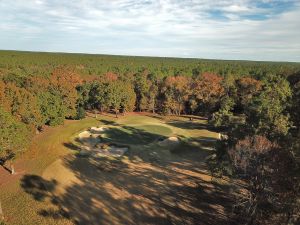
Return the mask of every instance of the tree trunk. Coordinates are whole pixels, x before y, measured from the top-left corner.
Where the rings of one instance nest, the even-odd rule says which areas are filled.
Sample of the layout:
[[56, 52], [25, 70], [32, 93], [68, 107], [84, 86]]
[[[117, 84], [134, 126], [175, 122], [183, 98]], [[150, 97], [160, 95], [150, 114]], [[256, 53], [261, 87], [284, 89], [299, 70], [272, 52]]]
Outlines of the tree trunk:
[[152, 112], [154, 115], [155, 111], [155, 98], [153, 98], [152, 101], [153, 102], [152, 105]]
[[178, 110], [178, 114], [180, 117], [181, 113], [181, 104], [179, 102]]
[[11, 174], [14, 175], [15, 173], [14, 165], [12, 163], [11, 165]]
[[116, 108], [115, 113], [115, 117], [118, 118], [118, 113]]

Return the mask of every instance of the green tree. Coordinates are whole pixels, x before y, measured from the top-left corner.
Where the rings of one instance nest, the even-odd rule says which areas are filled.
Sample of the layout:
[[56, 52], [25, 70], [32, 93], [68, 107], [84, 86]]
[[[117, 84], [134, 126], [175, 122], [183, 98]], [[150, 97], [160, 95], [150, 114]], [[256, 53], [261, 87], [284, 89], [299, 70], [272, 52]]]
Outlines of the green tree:
[[120, 105], [123, 113], [130, 111], [133, 111], [135, 107], [136, 99], [136, 95], [134, 91], [133, 86], [129, 83], [124, 83], [121, 87], [121, 101]]
[[286, 111], [292, 93], [289, 84], [286, 79], [280, 76], [269, 75], [262, 80], [263, 84], [262, 91], [254, 97], [252, 99], [245, 111], [247, 116], [247, 124], [253, 129], [256, 134], [262, 134], [267, 136], [271, 138], [274, 138], [282, 135], [286, 135], [291, 125], [288, 114]]
[[173, 77], [167, 77], [164, 82], [163, 85], [162, 91], [165, 97], [164, 106], [166, 111], [174, 113], [178, 115], [180, 115], [184, 108], [184, 103], [188, 100], [189, 92], [189, 85], [190, 83], [188, 78], [184, 76], [175, 76]]
[[52, 93], [59, 93], [63, 102], [63, 105], [66, 119], [67, 118], [75, 118], [77, 114], [77, 110], [78, 94], [76, 87], [81, 84], [81, 79], [78, 74], [75, 73], [75, 71], [69, 68], [58, 67], [53, 71], [51, 76], [50, 79], [50, 84], [49, 88]]
[[136, 108], [138, 111], [142, 111], [147, 109], [148, 107], [148, 95], [150, 87], [150, 82], [147, 78], [147, 74], [145, 70], [143, 73], [139, 73], [134, 76], [135, 80], [134, 81], [134, 88], [136, 95]]
[[63, 101], [60, 94], [54, 91], [50, 92], [51, 91], [47, 91], [39, 93], [38, 98], [42, 117], [44, 122], [42, 123], [52, 126], [58, 125], [63, 123], [66, 115], [65, 111], [66, 109]]
[[92, 85], [90, 91], [90, 101], [94, 107], [100, 110], [100, 112], [109, 108], [108, 99], [108, 93], [109, 83], [103, 83], [99, 81], [97, 81], [90, 84]]
[[31, 133], [27, 126], [23, 123], [17, 120], [9, 113], [0, 108], [0, 157], [1, 161], [3, 164], [8, 161], [11, 162], [11, 170], [12, 174], [14, 173], [14, 169], [12, 164], [12, 160], [16, 157], [17, 154], [25, 149], [29, 143], [31, 137]]
[[122, 94], [123, 96], [122, 89], [122, 85], [124, 85], [120, 82], [117, 81], [110, 83], [108, 87], [107, 98], [107, 102], [111, 109], [115, 112], [116, 118], [118, 118], [118, 114], [120, 110], [122, 99]]
[[262, 82], [250, 77], [245, 77], [238, 79], [236, 82], [237, 92], [236, 90], [237, 100], [237, 104], [240, 109], [243, 110], [251, 103], [253, 97], [257, 95], [260, 91], [262, 87]]
[[157, 103], [157, 99], [159, 90], [157, 84], [156, 85], [153, 81], [150, 87], [148, 96], [149, 96], [148, 104], [147, 105], [149, 106], [149, 110], [150, 110], [153, 112], [151, 113], [155, 113], [155, 111]]
[[232, 111], [235, 104], [234, 99], [228, 96], [225, 96], [221, 101], [221, 105], [219, 111], [213, 113], [211, 120], [209, 121], [213, 126], [218, 127], [224, 126], [228, 127], [229, 126], [231, 122], [231, 118], [233, 117], [233, 113]]

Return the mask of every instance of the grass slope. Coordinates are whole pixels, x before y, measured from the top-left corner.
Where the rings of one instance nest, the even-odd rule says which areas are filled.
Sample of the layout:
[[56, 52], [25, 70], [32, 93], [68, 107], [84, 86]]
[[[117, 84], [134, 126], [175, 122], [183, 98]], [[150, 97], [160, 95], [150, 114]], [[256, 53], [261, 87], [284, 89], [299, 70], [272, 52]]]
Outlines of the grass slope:
[[[99, 120], [91, 118], [80, 121], [71, 121], [60, 127], [52, 128], [37, 136], [31, 148], [16, 164], [19, 174], [8, 182], [1, 184], [0, 196], [8, 224], [124, 224], [183, 224], [194, 224], [200, 221], [206, 221], [205, 224], [213, 224], [217, 222], [225, 224], [229, 219], [227, 215], [227, 205], [229, 196], [224, 197], [227, 186], [220, 187], [212, 182], [204, 162], [205, 157], [210, 153], [200, 147], [214, 144], [210, 141], [217, 137], [216, 133], [205, 129], [206, 125], [204, 120], [196, 120], [192, 123], [183, 117], [160, 117], [130, 115], [117, 119], [103, 115]], [[122, 142], [130, 145], [130, 150], [126, 156], [120, 159], [105, 158], [98, 160], [76, 157], [68, 144], [81, 131], [89, 127], [102, 125], [114, 127], [115, 133], [109, 133], [111, 141]], [[172, 135], [180, 136], [187, 144], [180, 146], [176, 153], [172, 153], [170, 149], [159, 146], [155, 143], [156, 138], [169, 136]], [[187, 143], [196, 141], [198, 145]]]

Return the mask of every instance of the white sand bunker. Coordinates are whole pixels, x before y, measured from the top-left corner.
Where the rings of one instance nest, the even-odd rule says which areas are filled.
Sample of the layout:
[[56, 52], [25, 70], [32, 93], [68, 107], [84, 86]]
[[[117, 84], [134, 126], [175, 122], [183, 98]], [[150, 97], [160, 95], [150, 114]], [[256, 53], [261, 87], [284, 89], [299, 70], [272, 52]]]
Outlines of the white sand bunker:
[[178, 137], [172, 136], [174, 137], [170, 137], [162, 141], [161, 141], [157, 143], [161, 146], [171, 146], [178, 145], [180, 143], [180, 139]]
[[78, 136], [79, 141], [82, 143], [82, 148], [87, 150], [91, 150], [91, 148], [99, 142], [101, 137], [101, 134], [94, 134], [89, 131], [83, 131], [85, 132], [81, 132]]
[[85, 138], [96, 137], [100, 137], [102, 133], [106, 130], [108, 129], [104, 127], [92, 127], [90, 128], [86, 131], [81, 132], [78, 136], [79, 139], [82, 140], [87, 139]]
[[88, 130], [92, 133], [101, 133], [107, 129], [108, 128], [102, 127], [92, 127]]
[[86, 138], [89, 138], [91, 135], [92, 134], [88, 131], [83, 131], [85, 132], [81, 132], [78, 136], [79, 139], [82, 140]]
[[128, 149], [127, 147], [110, 146], [105, 147], [107, 148], [103, 148], [101, 147], [94, 150], [92, 155], [95, 157], [109, 156], [118, 157], [122, 156]]
[[85, 156], [100, 157], [105, 156], [121, 157], [128, 149], [127, 147], [120, 147], [113, 145], [109, 143], [102, 143], [102, 134], [109, 128], [103, 127], [92, 127], [85, 131], [81, 132], [78, 136], [78, 138], [81, 144], [80, 149], [81, 147], [80, 155]]

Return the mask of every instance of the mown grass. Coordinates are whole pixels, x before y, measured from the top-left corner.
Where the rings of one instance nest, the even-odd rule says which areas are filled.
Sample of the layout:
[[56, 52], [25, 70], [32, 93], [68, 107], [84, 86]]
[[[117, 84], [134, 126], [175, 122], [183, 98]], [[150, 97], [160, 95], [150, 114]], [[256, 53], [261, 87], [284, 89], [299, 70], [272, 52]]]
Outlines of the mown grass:
[[164, 126], [156, 125], [132, 125], [128, 124], [130, 125], [123, 125], [111, 127], [106, 131], [104, 137], [103, 135], [103, 140], [109, 142], [122, 144], [133, 145], [146, 145], [159, 139], [160, 138], [166, 138], [167, 136], [172, 134], [172, 129]]
[[172, 129], [168, 127], [159, 125], [143, 125], [139, 126], [133, 126], [136, 128], [140, 130], [154, 134], [165, 136], [167, 136], [171, 134], [172, 134]]
[[[70, 150], [63, 145], [63, 143], [69, 141], [70, 137], [82, 130], [99, 122], [92, 118], [88, 118], [81, 121], [68, 121], [62, 126], [51, 128], [35, 137], [32, 144], [25, 154], [23, 154], [19, 160], [23, 165], [22, 171], [17, 171], [17, 173], [41, 175], [45, 168], [46, 168], [58, 158], [70, 153]], [[16, 179], [1, 187], [0, 195], [5, 216], [8, 219], [7, 224], [45, 224], [44, 218], [40, 216], [36, 215], [36, 213], [44, 204], [36, 201], [26, 194], [20, 186], [19, 179]], [[55, 220], [51, 221], [47, 220], [47, 224], [55, 224]], [[15, 163], [18, 164], [18, 159]]]
[[[131, 151], [125, 159], [129, 159], [132, 156], [152, 160], [156, 162], [163, 158], [179, 157], [172, 155], [173, 153], [155, 145], [154, 141], [161, 137], [167, 137], [171, 135], [179, 136], [185, 140], [185, 142], [182, 146], [178, 146], [174, 153], [183, 153], [189, 150], [190, 145], [187, 144], [186, 140], [197, 137], [204, 138], [216, 138], [217, 134], [211, 131], [206, 130], [204, 126], [200, 129], [197, 127], [189, 126], [188, 118], [181, 117], [165, 118], [167, 117], [154, 118], [150, 116], [144, 116], [128, 115], [117, 120], [111, 117], [106, 116], [102, 116], [96, 120], [95, 118], [89, 118], [79, 121], [68, 121], [62, 126], [51, 128], [36, 136], [30, 148], [20, 159], [16, 161], [16, 165], [20, 163], [24, 171], [16, 171], [22, 173], [8, 183], [1, 186], [0, 196], [7, 223], [8, 224], [17, 225], [44, 224], [57, 224], [56, 219], [40, 216], [37, 212], [52, 205], [48, 202], [42, 202], [36, 201], [20, 187], [20, 178], [26, 174], [31, 174], [42, 175], [43, 171], [52, 163], [58, 159], [68, 154], [76, 153], [76, 151], [72, 151], [64, 144], [71, 141], [80, 132], [88, 127], [106, 125], [104, 121], [110, 122], [113, 132], [108, 133], [107, 137], [112, 142], [134, 145]], [[173, 124], [178, 120], [182, 123], [187, 123], [186, 127], [177, 126]], [[201, 125], [205, 125], [205, 121], [201, 120], [197, 120], [192, 122]], [[62, 219], [59, 224], [70, 224], [70, 220]]]

